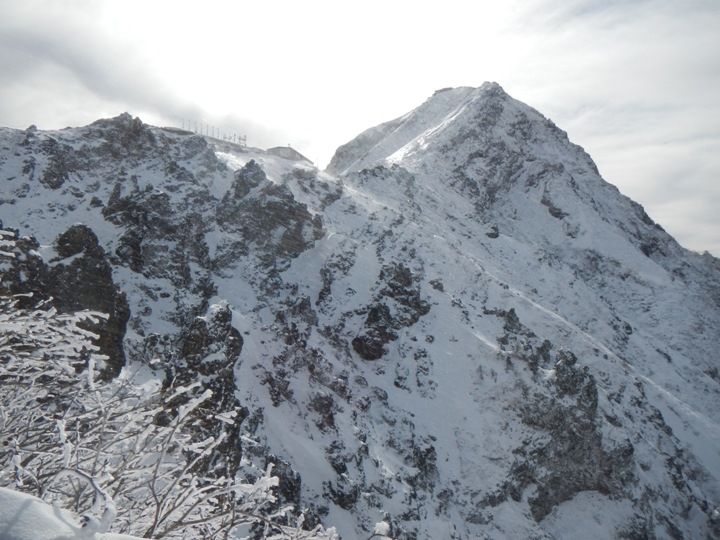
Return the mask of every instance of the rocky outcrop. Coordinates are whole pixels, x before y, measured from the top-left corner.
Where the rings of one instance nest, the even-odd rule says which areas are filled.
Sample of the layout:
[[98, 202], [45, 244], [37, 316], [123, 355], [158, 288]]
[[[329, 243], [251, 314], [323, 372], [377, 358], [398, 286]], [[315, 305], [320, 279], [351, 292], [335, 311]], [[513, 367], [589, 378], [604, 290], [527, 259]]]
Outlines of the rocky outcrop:
[[576, 359], [571, 352], [560, 350], [556, 356], [555, 395], [535, 394], [520, 411], [523, 423], [533, 428], [550, 433], [549, 442], [532, 447], [523, 447], [516, 450], [516, 455], [523, 458], [513, 470], [516, 483], [511, 492], [518, 494], [529, 482], [536, 485], [536, 494], [529, 499], [530, 508], [534, 518], [539, 521], [546, 517], [552, 509], [583, 491], [595, 491], [617, 497], [627, 495], [627, 489], [634, 479], [633, 444], [627, 440], [610, 449], [605, 449], [599, 427], [602, 419], [598, 417], [598, 394], [595, 380], [586, 368], [580, 368], [575, 365]]
[[228, 388], [224, 383], [220, 385], [224, 393], [232, 392], [232, 369], [237, 361], [243, 346], [243, 339], [239, 331], [232, 326], [232, 312], [226, 301], [212, 306], [205, 317], [197, 317], [186, 331], [180, 337], [178, 353], [186, 368], [192, 371], [195, 375], [180, 375], [188, 377], [188, 381], [196, 378], [198, 374], [231, 383]]
[[12, 244], [12, 249], [2, 249], [7, 254], [2, 257], [2, 267], [0, 287], [0, 294], [8, 296], [16, 296], [20, 308], [30, 308], [41, 301], [48, 300], [51, 296], [47, 288], [49, 268], [38, 252], [40, 245], [33, 236], [20, 236], [17, 230], [3, 227], [2, 221], [0, 221], [0, 227], [3, 231], [3, 238]]
[[108, 357], [107, 364], [103, 371], [106, 376], [116, 376], [125, 364], [125, 358], [123, 342], [130, 311], [125, 295], [112, 281], [112, 269], [103, 250], [99, 245], [97, 237], [91, 229], [84, 225], [74, 225], [55, 240], [55, 248], [58, 255], [56, 259], [50, 261], [53, 265], [48, 275], [47, 289], [54, 298], [54, 302], [60, 311], [70, 312], [88, 309], [108, 314], [109, 318], [94, 325], [90, 329], [100, 335], [97, 344]]
[[297, 202], [293, 194], [286, 186], [269, 182], [262, 168], [252, 159], [241, 169], [236, 172], [232, 186], [224, 196], [217, 208], [216, 219], [222, 230], [232, 234], [235, 239], [220, 247], [217, 259], [220, 265], [230, 264], [236, 257], [247, 255], [252, 250], [261, 263], [269, 267], [280, 265], [280, 269], [286, 267], [289, 261], [313, 245], [324, 233], [320, 216], [311, 214], [305, 205]]
[[75, 225], [56, 238], [54, 246], [57, 256], [46, 263], [38, 254], [39, 243], [32, 237], [16, 238], [15, 244], [20, 254], [13, 259], [4, 275], [3, 294], [33, 294], [22, 299], [21, 307], [29, 307], [42, 300], [49, 300], [58, 311], [66, 313], [88, 310], [100, 312], [108, 315], [108, 319], [98, 319], [96, 323], [85, 321], [79, 325], [97, 334], [96, 344], [107, 358], [105, 365], [98, 367], [103, 377], [115, 377], [125, 364], [124, 339], [130, 312], [126, 296], [113, 282], [111, 266], [92, 229], [84, 225]]
[[398, 339], [397, 331], [414, 325], [421, 317], [430, 312], [430, 304], [421, 297], [419, 285], [414, 278], [410, 269], [402, 264], [395, 264], [384, 267], [381, 271], [378, 280], [381, 286], [374, 303], [368, 308], [363, 330], [352, 341], [353, 348], [364, 360], [378, 360], [386, 353], [385, 344]]
[[[223, 470], [233, 475], [238, 470], [243, 453], [240, 438], [242, 423], [249, 413], [247, 409], [239, 403], [236, 397], [235, 369], [243, 347], [243, 337], [233, 325], [231, 308], [226, 301], [210, 306], [205, 316], [196, 317], [189, 327], [180, 334], [175, 343], [169, 343], [158, 336], [151, 336], [147, 341], [147, 353], [151, 351], [160, 358], [160, 363], [155, 366], [165, 370], [165, 387], [190, 386], [200, 381], [200, 385], [184, 399], [174, 400], [175, 408], [170, 414], [176, 414], [178, 406], [209, 389], [213, 394], [203, 402], [203, 407], [193, 412], [198, 418], [195, 423], [199, 441], [210, 437], [219, 438], [224, 432], [224, 438], [214, 454], [196, 466], [205, 471]], [[208, 414], [209, 410], [217, 414]]]
[[195, 207], [182, 212], [170, 202], [170, 195], [148, 184], [144, 190], [132, 183], [129, 193], [123, 194], [123, 183], [118, 182], [102, 212], [105, 219], [124, 228], [123, 232], [118, 240], [114, 254], [122, 264], [127, 265], [130, 269], [147, 277], [169, 279], [176, 287], [191, 288], [195, 280], [190, 265], [194, 263], [209, 266], [208, 250], [204, 237], [204, 221], [201, 215], [204, 206], [213, 204], [207, 195], [195, 198]]

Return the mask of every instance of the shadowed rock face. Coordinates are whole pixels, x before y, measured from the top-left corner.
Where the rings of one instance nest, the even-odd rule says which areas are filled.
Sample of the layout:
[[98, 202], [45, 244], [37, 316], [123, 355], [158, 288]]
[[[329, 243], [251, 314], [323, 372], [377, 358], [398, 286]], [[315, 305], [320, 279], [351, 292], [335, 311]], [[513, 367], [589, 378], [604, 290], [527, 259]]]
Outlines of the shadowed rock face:
[[430, 311], [430, 304], [421, 297], [419, 284], [414, 281], [411, 270], [401, 263], [387, 266], [381, 270], [378, 281], [382, 286], [376, 297], [376, 301], [368, 308], [364, 326], [360, 334], [352, 340], [352, 345], [355, 351], [365, 360], [378, 360], [386, 353], [385, 344], [397, 339], [397, 333], [400, 329], [410, 327]]
[[198, 374], [205, 376], [217, 376], [227, 369], [231, 371], [241, 352], [243, 345], [243, 339], [239, 331], [232, 326], [232, 314], [226, 302], [219, 305], [213, 305], [207, 317], [197, 317], [180, 339], [179, 352], [181, 357], [192, 371], [194, 379]]
[[[539, 522], [561, 503], [584, 491], [594, 491], [615, 496], [625, 495], [628, 487], [634, 479], [633, 462], [633, 445], [628, 439], [609, 449], [604, 448], [601, 433], [597, 430], [602, 419], [597, 416], [598, 394], [595, 380], [586, 369], [578, 368], [567, 360], [573, 355], [567, 351], [558, 351], [556, 369], [557, 374], [556, 385], [557, 396], [536, 395], [521, 412], [523, 423], [547, 431], [551, 434], [551, 441], [528, 452], [526, 467], [533, 469], [533, 481], [538, 484], [537, 494], [529, 501], [533, 517]], [[528, 474], [527, 468], [518, 479]]]
[[130, 312], [126, 297], [112, 281], [112, 269], [103, 250], [99, 245], [97, 237], [89, 227], [82, 225], [75, 225], [56, 238], [55, 247], [59, 257], [53, 261], [54, 265], [49, 271], [47, 289], [51, 294], [58, 309], [65, 312], [78, 311], [86, 309], [106, 313], [110, 317], [106, 320], [102, 320], [88, 328], [100, 335], [97, 344], [108, 357], [107, 364], [102, 371], [105, 376], [112, 377], [117, 375], [125, 364], [123, 341]]
[[27, 295], [16, 297], [20, 308], [31, 308], [40, 301], [49, 299], [47, 288], [47, 278], [49, 270], [47, 265], [38, 252], [40, 245], [34, 237], [29, 236], [19, 237], [17, 230], [9, 229], [3, 229], [3, 224], [0, 219], [0, 228], [7, 232], [14, 245], [14, 258], [3, 258], [2, 281], [0, 285], [0, 293], [4, 295]]
[[202, 379], [202, 388], [211, 390], [212, 394], [205, 404], [204, 409], [234, 413], [235, 424], [229, 425], [203, 412], [198, 412], [197, 430], [200, 438], [217, 437], [224, 432], [228, 435], [218, 448], [217, 456], [210, 457], [198, 465], [199, 470], [210, 471], [221, 462], [225, 470], [237, 471], [242, 455], [242, 448], [239, 435], [243, 422], [249, 411], [239, 403], [235, 395], [234, 370], [242, 350], [244, 341], [240, 333], [232, 324], [232, 312], [226, 301], [222, 303], [210, 306], [206, 315], [195, 319], [185, 331], [180, 334], [177, 345], [173, 347], [178, 353], [174, 360], [165, 364], [165, 385], [190, 385]]
[[58, 256], [47, 264], [37, 253], [39, 245], [33, 237], [16, 238], [16, 246], [21, 255], [13, 259], [10, 268], [3, 272], [4, 280], [2, 292], [6, 294], [23, 294], [32, 293], [32, 297], [21, 298], [21, 307], [32, 307], [42, 300], [49, 300], [61, 314], [85, 310], [96, 311], [108, 315], [108, 319], [98, 319], [98, 323], [82, 322], [81, 326], [99, 335], [95, 343], [108, 358], [104, 366], [98, 366], [101, 376], [110, 378], [117, 375], [125, 364], [125, 356], [123, 344], [130, 312], [125, 294], [113, 283], [111, 266], [93, 231], [85, 225], [74, 225], [56, 238], [54, 246]]
[[307, 249], [324, 234], [321, 217], [317, 215], [313, 216], [306, 206], [296, 201], [292, 193], [287, 187], [269, 182], [262, 168], [252, 159], [241, 169], [236, 171], [231, 188], [224, 196], [217, 208], [216, 220], [223, 230], [234, 234], [236, 241], [228, 245], [221, 258], [228, 263], [254, 247], [261, 261], [271, 267], [279, 262], [285, 266], [287, 260], [294, 258]]

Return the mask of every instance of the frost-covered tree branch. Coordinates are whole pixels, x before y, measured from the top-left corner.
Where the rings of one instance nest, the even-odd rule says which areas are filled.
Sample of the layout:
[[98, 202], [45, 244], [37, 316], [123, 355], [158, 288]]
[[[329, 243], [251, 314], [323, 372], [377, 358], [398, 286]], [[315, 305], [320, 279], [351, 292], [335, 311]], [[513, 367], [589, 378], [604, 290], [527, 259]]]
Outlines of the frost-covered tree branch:
[[[105, 359], [94, 342], [96, 335], [80, 326], [84, 322], [95, 322], [107, 316], [96, 312], [59, 313], [49, 301], [39, 301], [31, 308], [19, 308], [20, 297], [27, 303], [28, 297], [0, 296], [0, 427], [4, 436], [0, 462], [0, 486], [25, 491], [83, 515], [87, 526], [98, 532], [112, 531], [147, 537], [172, 538], [227, 536], [241, 525], [260, 524], [266, 532], [265, 538], [311, 540], [338, 538], [334, 531], [319, 526], [309, 531], [276, 523], [290, 512], [287, 508], [273, 514], [271, 506], [276, 500], [272, 492], [278, 481], [267, 469], [250, 482], [224, 474], [197, 473], [199, 463], [216, 451], [226, 434], [196, 440], [195, 412], [213, 393], [198, 384], [161, 390], [159, 382], [137, 384], [128, 371], [111, 381], [95, 380], [95, 364]], [[0, 256], [13, 257], [11, 236], [1, 235]], [[232, 426], [233, 411], [216, 411]]]

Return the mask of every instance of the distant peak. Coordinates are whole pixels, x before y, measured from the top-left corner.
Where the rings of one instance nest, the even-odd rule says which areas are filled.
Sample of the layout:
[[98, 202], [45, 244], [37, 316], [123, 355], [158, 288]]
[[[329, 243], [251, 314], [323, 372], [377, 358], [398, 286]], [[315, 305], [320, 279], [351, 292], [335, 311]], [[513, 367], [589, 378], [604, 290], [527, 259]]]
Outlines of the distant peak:
[[509, 96], [502, 87], [499, 83], [493, 81], [489, 81], [483, 83], [478, 89], [482, 91], [488, 96], [495, 96], [505, 98]]
[[411, 151], [424, 152], [431, 140], [437, 140], [441, 133], [454, 123], [473, 122], [477, 120], [474, 111], [485, 108], [496, 112], [501, 109], [510, 101], [510, 97], [497, 82], [485, 82], [479, 87], [447, 87], [437, 90], [422, 104], [403, 116], [367, 130], [348, 143], [338, 148], [328, 167], [328, 172], [335, 174], [342, 174], [384, 163], [393, 156], [405, 155]]
[[458, 93], [477, 92], [481, 92], [488, 96], [492, 96], [495, 95], [501, 97], [509, 97], [507, 93], [499, 83], [492, 81], [485, 81], [481, 86], [477, 87], [462, 86], [458, 87], [445, 87], [437, 90], [432, 94], [435, 96], [445, 93]]
[[499, 83], [492, 81], [486, 81], [481, 86], [477, 87], [462, 86], [458, 87], [446, 87], [436, 90], [433, 94], [433, 96], [447, 92], [464, 93], [471, 91], [483, 92], [489, 95], [508, 96], [508, 95]]
[[98, 119], [90, 124], [91, 126], [98, 127], [132, 127], [139, 129], [145, 125], [139, 117], [133, 117], [129, 112], [125, 112], [115, 117]]

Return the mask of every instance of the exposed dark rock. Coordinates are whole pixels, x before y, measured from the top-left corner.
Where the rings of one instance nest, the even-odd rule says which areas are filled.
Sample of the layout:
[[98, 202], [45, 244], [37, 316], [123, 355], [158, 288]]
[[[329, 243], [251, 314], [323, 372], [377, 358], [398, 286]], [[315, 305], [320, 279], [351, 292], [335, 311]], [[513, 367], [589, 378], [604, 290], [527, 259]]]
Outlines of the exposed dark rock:
[[332, 299], [332, 285], [335, 278], [339, 276], [346, 276], [352, 268], [355, 262], [356, 258], [354, 251], [348, 250], [332, 255], [320, 270], [320, 275], [322, 282], [322, 287], [315, 303], [322, 308], [324, 303]]
[[78, 165], [73, 148], [57, 141], [57, 139], [50, 138], [45, 140], [41, 143], [44, 152], [50, 156], [49, 164], [45, 169], [41, 178], [41, 183], [52, 190], [57, 190], [70, 178], [70, 174], [75, 171]]
[[333, 429], [335, 426], [335, 421], [334, 416], [337, 408], [334, 400], [332, 396], [327, 394], [316, 394], [310, 402], [310, 408], [317, 413], [319, 417], [316, 423], [323, 430]]
[[[181, 357], [187, 361], [189, 367], [195, 372], [205, 376], [213, 375], [217, 378], [227, 370], [231, 371], [240, 354], [243, 344], [243, 338], [238, 330], [232, 326], [232, 314], [226, 302], [212, 307], [207, 317], [197, 317], [186, 332], [180, 337], [179, 350]], [[232, 385], [232, 376], [227, 382]]]
[[236, 173], [233, 184], [217, 207], [216, 216], [217, 222], [224, 230], [234, 233], [239, 240], [221, 247], [219, 257], [223, 264], [230, 264], [233, 259], [248, 253], [249, 247], [253, 245], [259, 249], [257, 256], [263, 264], [269, 267], [287, 264], [286, 260], [294, 258], [314, 244], [324, 233], [320, 216], [311, 214], [305, 205], [297, 202], [288, 187], [274, 184], [268, 181], [262, 169], [252, 160]]
[[541, 204], [547, 207], [550, 214], [557, 219], [561, 220], [568, 216], [568, 214], [564, 212], [559, 208], [548, 198], [546, 194], [544, 194], [541, 200]]
[[326, 482], [324, 486], [326, 492], [325, 496], [332, 500], [336, 505], [345, 510], [351, 510], [358, 501], [361, 494], [360, 486], [356, 484], [346, 476], [341, 476], [334, 482]]
[[[352, 341], [353, 348], [364, 360], [377, 360], [385, 354], [385, 344], [397, 339], [399, 330], [414, 325], [424, 315], [430, 312], [430, 304], [421, 297], [419, 285], [415, 281], [410, 269], [400, 263], [383, 267], [378, 278], [383, 286], [375, 297], [379, 300], [368, 308], [363, 330]], [[389, 304], [393, 306], [392, 312]]]
[[435, 447], [431, 444], [425, 444], [423, 445], [413, 446], [411, 462], [413, 467], [417, 470], [417, 474], [409, 479], [408, 483], [417, 489], [432, 491], [438, 479], [437, 458], [437, 453]]
[[[582, 491], [597, 491], [601, 493], [620, 496], [625, 495], [625, 489], [634, 478], [633, 467], [633, 445], [627, 441], [610, 450], [605, 448], [598, 428], [597, 405], [598, 396], [594, 377], [588, 373], [587, 368], [581, 369], [576, 366], [577, 357], [569, 351], [559, 351], [556, 358], [556, 398], [537, 393], [523, 408], [521, 413], [524, 424], [550, 432], [550, 441], [529, 451], [524, 467], [513, 472], [515, 489], [522, 489], [530, 483], [537, 484], [537, 493], [529, 501], [532, 514], [537, 521], [542, 520], [556, 506]], [[566, 403], [563, 396], [574, 396], [574, 403]]]
[[126, 363], [123, 342], [130, 313], [125, 294], [113, 283], [111, 267], [93, 231], [85, 225], [75, 225], [55, 239], [55, 247], [58, 257], [50, 262], [50, 267], [38, 254], [39, 243], [32, 237], [20, 238], [16, 236], [14, 242], [18, 255], [2, 273], [3, 278], [0, 290], [3, 294], [22, 295], [33, 294], [19, 298], [19, 307], [31, 308], [42, 300], [49, 300], [62, 313], [67, 313], [88, 310], [100, 312], [108, 315], [108, 319], [98, 319], [96, 324], [85, 320], [81, 326], [99, 335], [95, 343], [100, 349], [100, 353], [108, 357], [104, 365], [98, 366], [102, 377], [115, 377]]
[[289, 373], [286, 369], [276, 369], [272, 371], [264, 369], [261, 381], [262, 385], [267, 385], [273, 405], [277, 406], [286, 401], [293, 401], [293, 391], [290, 386]]
[[31, 295], [29, 296], [19, 296], [17, 300], [19, 308], [29, 308], [35, 305], [40, 301], [49, 299], [51, 295], [47, 288], [49, 268], [37, 251], [40, 246], [36, 239], [30, 236], [20, 237], [17, 230], [3, 229], [6, 233], [10, 233], [15, 248], [11, 251], [15, 256], [9, 259], [3, 258], [4, 267], [0, 275], [2, 279], [0, 283], [0, 294], [7, 295]]
[[89, 227], [82, 225], [74, 225], [55, 240], [55, 247], [59, 256], [49, 273], [47, 285], [60, 311], [69, 312], [87, 309], [109, 314], [108, 320], [101, 320], [88, 328], [100, 335], [97, 344], [108, 357], [107, 364], [102, 371], [106, 376], [114, 376], [118, 374], [125, 363], [123, 341], [130, 312], [126, 297], [112, 281], [112, 269], [94, 233]]
[[[104, 216], [113, 223], [124, 228], [114, 253], [117, 261], [136, 272], [152, 278], [167, 278], [177, 289], [188, 289], [203, 294], [201, 289], [206, 288], [202, 281], [208, 272], [199, 269], [210, 267], [209, 253], [205, 238], [204, 220], [198, 213], [204, 205], [210, 205], [212, 200], [201, 196], [197, 201], [197, 206], [185, 212], [180, 212], [172, 206], [168, 194], [154, 189], [150, 186], [142, 190], [134, 188], [124, 196], [119, 182], [103, 211]], [[202, 311], [207, 305], [202, 305], [197, 308]]]
[[[177, 355], [171, 353], [165, 364], [165, 384], [189, 386], [200, 379], [203, 384], [196, 394], [201, 394], [206, 388], [213, 393], [204, 403], [201, 410], [195, 410], [200, 419], [196, 424], [199, 434], [203, 438], [209, 436], [218, 437], [224, 430], [227, 435], [214, 454], [198, 464], [198, 470], [212, 470], [222, 463], [222, 468], [233, 474], [239, 467], [242, 451], [239, 435], [242, 422], [250, 412], [238, 402], [235, 393], [234, 369], [243, 346], [243, 339], [239, 331], [232, 326], [232, 312], [226, 301], [210, 307], [206, 316], [196, 318], [180, 336], [176, 345]], [[234, 424], [227, 424], [218, 418], [203, 412], [207, 410], [234, 414]], [[149, 347], [154, 343], [161, 344], [161, 340], [153, 336], [148, 343]], [[183, 401], [175, 399], [175, 407]]]
[[278, 488], [273, 493], [279, 498], [279, 502], [284, 505], [291, 504], [297, 507], [301, 504], [301, 500], [302, 480], [300, 475], [294, 471], [289, 463], [275, 455], [271, 454], [266, 457], [266, 467], [272, 463], [272, 473], [279, 478]]
[[361, 334], [355, 337], [352, 341], [352, 345], [355, 351], [365, 360], [376, 360], [382, 357], [385, 352], [385, 344], [396, 339], [397, 335], [393, 330], [396, 323], [391, 315], [388, 307], [384, 304], [377, 304], [369, 309], [365, 322], [365, 328]]
[[[249, 194], [251, 190], [263, 184], [267, 183], [268, 180], [264, 171], [254, 160], [250, 160], [243, 168], [235, 172], [233, 183], [226, 197], [227, 199], [230, 195], [234, 199], [240, 199]], [[230, 213], [227, 213], [229, 200], [225, 202], [226, 206], [218, 209], [218, 218], [221, 220], [227, 219], [232, 221], [233, 217]]]
[[515, 348], [515, 351], [520, 352], [523, 357], [531, 364], [537, 364], [537, 358], [534, 359], [530, 358], [532, 348], [528, 340], [534, 340], [536, 337], [535, 333], [521, 322], [514, 308], [508, 310], [496, 309], [485, 309], [483, 314], [492, 315], [504, 319], [503, 330], [505, 333], [497, 338], [498, 342], [507, 349]]
[[123, 261], [127, 264], [129, 268], [138, 273], [142, 272], [145, 265], [143, 255], [141, 234], [137, 231], [132, 229], [126, 231], [119, 239], [115, 254]]
[[109, 119], [102, 119], [95, 122], [90, 126], [103, 132], [104, 143], [98, 150], [99, 154], [117, 159], [139, 158], [155, 147], [157, 143], [156, 137], [150, 128], [137, 117], [133, 118], [130, 114], [124, 113], [117, 117]]
[[321, 180], [316, 169], [295, 168], [291, 173], [283, 176], [284, 183], [294, 183], [303, 194], [312, 194], [317, 202], [317, 209], [322, 210], [340, 198], [343, 192], [342, 185], [330, 183]]

